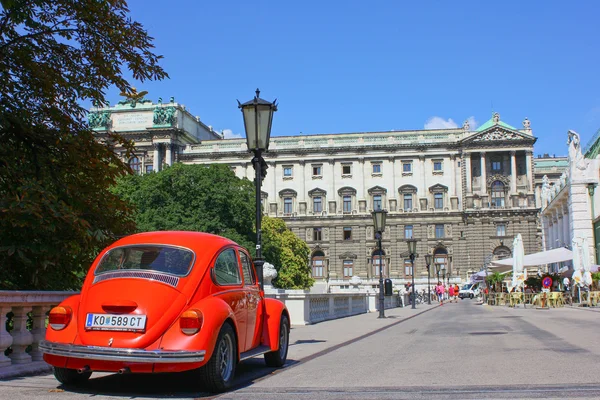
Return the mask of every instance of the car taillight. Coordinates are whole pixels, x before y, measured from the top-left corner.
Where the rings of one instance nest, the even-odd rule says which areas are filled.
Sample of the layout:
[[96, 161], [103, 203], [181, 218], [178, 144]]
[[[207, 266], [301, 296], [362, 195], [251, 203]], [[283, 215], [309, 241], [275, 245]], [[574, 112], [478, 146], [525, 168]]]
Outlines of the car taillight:
[[51, 327], [55, 330], [62, 330], [68, 325], [71, 320], [72, 316], [72, 311], [70, 307], [59, 306], [54, 308], [50, 311], [49, 318], [49, 323]]
[[180, 328], [183, 333], [187, 335], [192, 335], [197, 333], [200, 329], [203, 321], [202, 314], [198, 311], [193, 310], [189, 310], [184, 312], [181, 316], [179, 320]]

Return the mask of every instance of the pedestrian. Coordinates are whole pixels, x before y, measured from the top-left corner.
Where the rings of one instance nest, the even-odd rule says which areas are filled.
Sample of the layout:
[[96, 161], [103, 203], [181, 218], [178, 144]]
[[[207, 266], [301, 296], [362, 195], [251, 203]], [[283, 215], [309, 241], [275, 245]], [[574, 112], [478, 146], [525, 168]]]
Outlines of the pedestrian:
[[448, 289], [449, 302], [452, 302], [454, 299], [455, 290], [454, 292], [454, 286], [450, 285]]
[[438, 281], [438, 283], [435, 288], [435, 293], [437, 294], [439, 303], [441, 305], [443, 305], [444, 287], [441, 282]]
[[455, 284], [455, 302], [458, 302], [459, 295], [460, 289], [458, 284]]

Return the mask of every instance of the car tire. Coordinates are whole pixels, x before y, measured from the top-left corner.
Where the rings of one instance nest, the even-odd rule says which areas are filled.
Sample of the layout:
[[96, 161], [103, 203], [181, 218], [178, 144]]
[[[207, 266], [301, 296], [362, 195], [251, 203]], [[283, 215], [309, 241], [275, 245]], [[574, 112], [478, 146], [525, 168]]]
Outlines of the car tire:
[[77, 385], [82, 384], [90, 378], [92, 371], [78, 373], [77, 370], [59, 367], [53, 367], [53, 372], [55, 377], [61, 384], [66, 385]]
[[472, 299], [474, 298], [474, 295], [473, 294], [469, 294], [469, 298]]
[[225, 323], [221, 328], [212, 355], [207, 364], [200, 368], [200, 379], [205, 389], [210, 392], [217, 393], [223, 392], [229, 389], [233, 385], [237, 361], [237, 347], [236, 340], [233, 328], [229, 323]]
[[287, 358], [289, 343], [289, 338], [290, 324], [287, 315], [282, 315], [280, 323], [279, 344], [279, 349], [273, 352], [265, 353], [264, 357], [266, 365], [269, 367], [273, 367], [277, 368], [282, 367], [285, 363]]

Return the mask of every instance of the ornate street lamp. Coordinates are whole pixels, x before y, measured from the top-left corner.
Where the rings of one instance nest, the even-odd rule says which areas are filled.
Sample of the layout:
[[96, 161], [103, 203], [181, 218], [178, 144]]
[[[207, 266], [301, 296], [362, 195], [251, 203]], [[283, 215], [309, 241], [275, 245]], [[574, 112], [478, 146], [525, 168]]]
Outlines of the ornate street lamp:
[[416, 256], [416, 243], [417, 243], [416, 239], [408, 239], [407, 242], [408, 248], [410, 255], [411, 264], [412, 286], [412, 309], [416, 309], [416, 304], [415, 306], [416, 301], [414, 277], [415, 273], [414, 268], [414, 260]]
[[426, 266], [428, 274], [428, 305], [431, 305], [431, 301], [430, 282], [430, 268], [432, 259], [432, 255], [428, 253], [424, 256], [425, 258]]
[[257, 88], [255, 97], [251, 100], [242, 104], [238, 101], [238, 106], [241, 110], [243, 114], [248, 150], [254, 154], [252, 161], [253, 166], [255, 170], [256, 204], [256, 256], [254, 262], [256, 267], [261, 290], [263, 290], [263, 264], [261, 244], [262, 239], [261, 230], [261, 219], [262, 215], [261, 204], [261, 192], [262, 180], [266, 175], [267, 165], [262, 154], [268, 150], [272, 123], [273, 115], [277, 108], [276, 100], [271, 103], [259, 97], [260, 92]]
[[382, 233], [385, 229], [386, 218], [387, 210], [378, 209], [373, 211], [372, 210], [372, 214], [375, 232], [375, 237], [378, 242], [379, 256], [379, 290], [380, 288], [379, 297], [379, 314], [378, 318], [385, 318], [384, 307], [383, 265], [382, 260], [382, 246], [381, 241], [382, 237]]

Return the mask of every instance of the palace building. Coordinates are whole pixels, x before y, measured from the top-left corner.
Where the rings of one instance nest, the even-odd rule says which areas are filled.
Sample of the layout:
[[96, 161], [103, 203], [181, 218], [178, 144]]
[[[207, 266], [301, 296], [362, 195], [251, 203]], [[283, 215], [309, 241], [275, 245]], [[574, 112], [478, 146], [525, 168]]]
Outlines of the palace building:
[[[541, 250], [542, 239], [539, 218], [541, 176], [535, 172], [535, 163], [549, 163], [548, 159], [533, 159], [535, 138], [527, 118], [519, 129], [502, 121], [498, 113], [477, 129], [471, 129], [466, 121], [462, 128], [448, 129], [343, 133], [285, 136], [272, 136], [268, 152], [264, 155], [269, 167], [262, 188], [263, 211], [267, 215], [284, 219], [288, 227], [310, 247], [313, 278], [333, 286], [348, 287], [351, 276], [359, 276], [364, 284], [378, 284], [379, 266], [383, 262], [384, 275], [399, 284], [409, 281], [415, 272], [415, 281], [422, 284], [428, 282], [424, 254], [432, 253], [431, 281], [440, 278], [452, 282], [465, 279], [491, 260], [511, 256], [513, 237], [521, 232], [526, 254]], [[135, 141], [138, 154], [127, 161], [137, 173], [159, 171], [174, 162], [193, 164], [223, 163], [229, 165], [238, 177], [253, 180], [254, 172], [245, 139], [225, 139], [171, 98], [169, 103], [127, 99], [112, 107], [91, 109], [90, 123], [101, 140], [107, 130], [114, 130]], [[387, 224], [382, 240], [383, 254], [381, 262], [374, 234], [371, 211], [380, 207], [388, 211]], [[409, 237], [417, 239], [418, 256], [412, 272], [406, 241]]]

